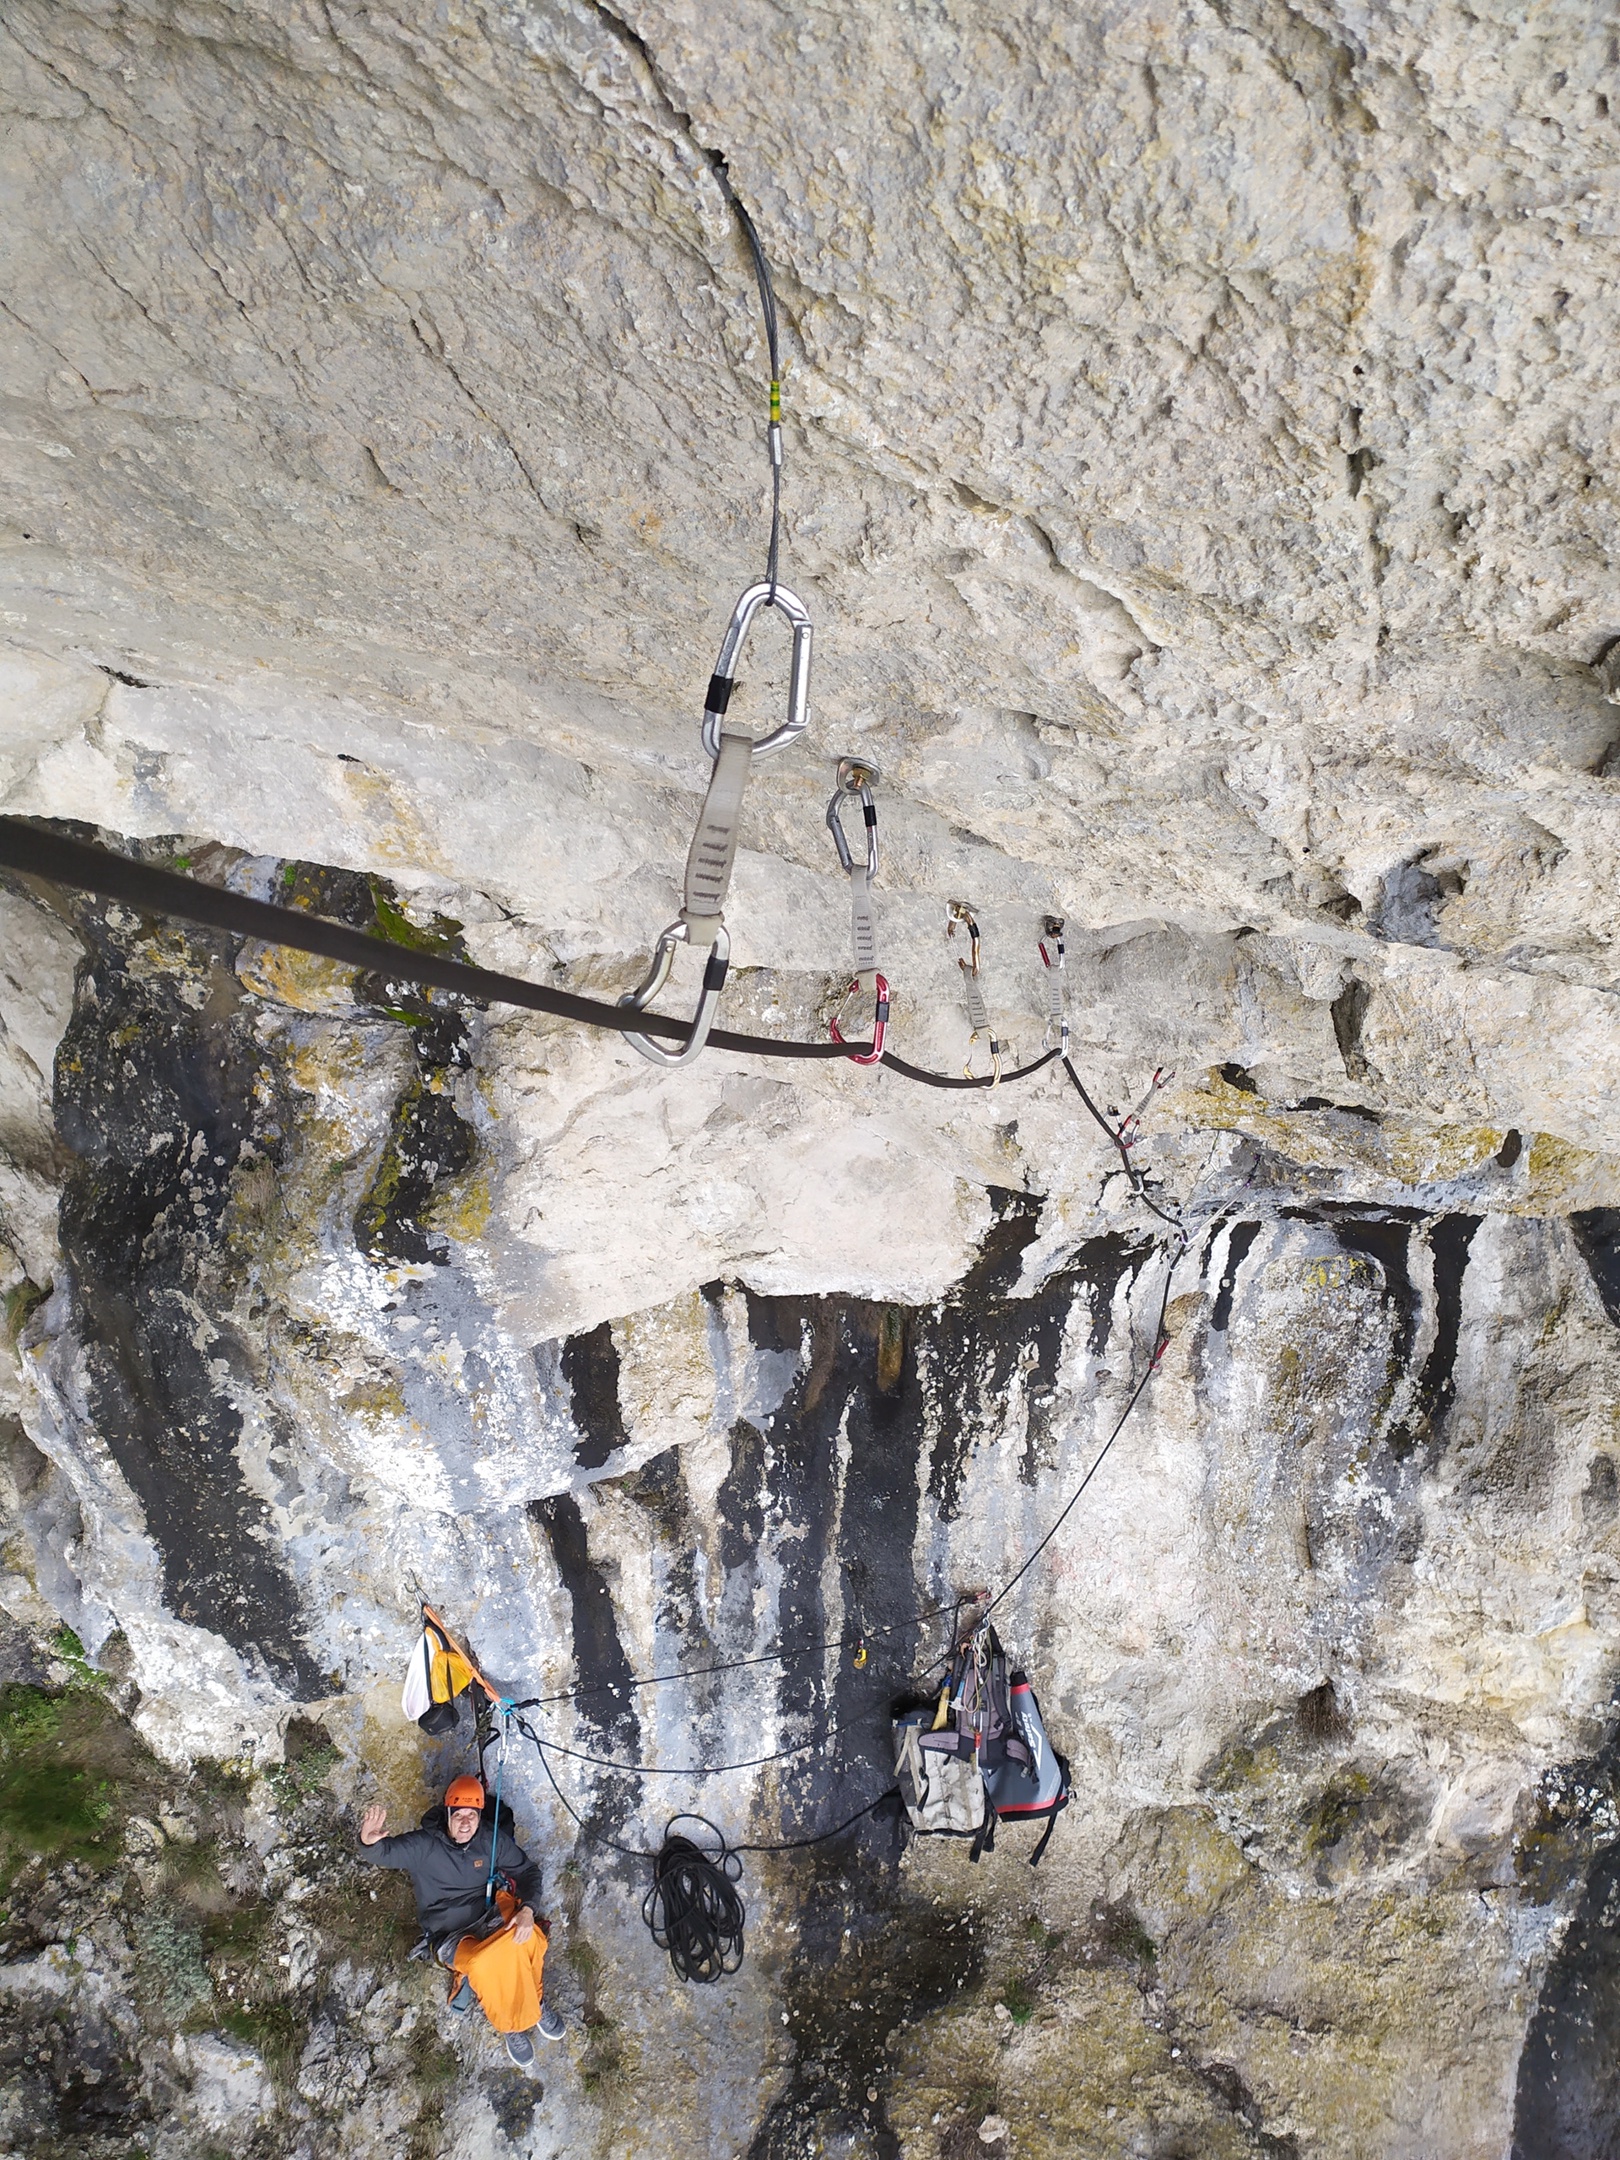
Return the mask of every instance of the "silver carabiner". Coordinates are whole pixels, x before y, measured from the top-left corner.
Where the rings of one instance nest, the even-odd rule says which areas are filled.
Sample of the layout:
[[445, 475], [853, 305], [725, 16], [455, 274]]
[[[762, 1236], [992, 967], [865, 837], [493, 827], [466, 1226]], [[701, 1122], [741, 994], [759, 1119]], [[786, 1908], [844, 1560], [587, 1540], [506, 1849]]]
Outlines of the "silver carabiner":
[[972, 1047], [983, 1037], [987, 1043], [991, 1066], [990, 1085], [992, 1089], [1000, 1085], [1003, 1049], [990, 1016], [980, 977], [980, 929], [970, 904], [954, 900], [947, 906], [946, 937], [952, 939], [959, 923], [967, 930], [971, 957], [958, 960], [970, 1028], [969, 1055], [963, 1066], [964, 1077], [972, 1079]]
[[710, 683], [700, 732], [703, 747], [712, 760], [719, 756], [721, 727], [734, 687], [735, 672], [742, 644], [755, 613], [767, 602], [781, 610], [792, 626], [792, 650], [787, 719], [784, 724], [753, 743], [753, 756], [769, 756], [798, 738], [807, 724], [812, 625], [803, 603], [783, 585], [760, 581], [746, 589], [736, 603]]
[[[688, 1037], [679, 1050], [671, 1050], [641, 1032], [624, 1031], [624, 1041], [650, 1061], [667, 1068], [683, 1065], [697, 1056], [706, 1044], [726, 977], [729, 959], [729, 934], [722, 923], [716, 929], [705, 970], [699, 1000]], [[640, 986], [618, 998], [618, 1005], [644, 1011], [666, 985], [672, 968], [675, 947], [688, 940], [688, 924], [678, 919], [661, 933], [648, 974]]]
[[1070, 1030], [1067, 1014], [1064, 982], [1066, 954], [1064, 938], [1065, 923], [1063, 918], [1048, 915], [1043, 918], [1038, 950], [1046, 977], [1048, 1012], [1043, 1048], [1050, 1048], [1056, 1030], [1060, 1053], [1066, 1057], [1069, 1048]]
[[876, 879], [879, 865], [876, 810], [871, 787], [882, 777], [878, 769], [858, 759], [845, 757], [838, 760], [837, 785], [826, 812], [826, 822], [834, 840], [842, 869], [848, 874], [854, 867], [853, 856], [843, 831], [840, 816], [840, 803], [847, 796], [861, 801], [866, 830], [867, 878]]

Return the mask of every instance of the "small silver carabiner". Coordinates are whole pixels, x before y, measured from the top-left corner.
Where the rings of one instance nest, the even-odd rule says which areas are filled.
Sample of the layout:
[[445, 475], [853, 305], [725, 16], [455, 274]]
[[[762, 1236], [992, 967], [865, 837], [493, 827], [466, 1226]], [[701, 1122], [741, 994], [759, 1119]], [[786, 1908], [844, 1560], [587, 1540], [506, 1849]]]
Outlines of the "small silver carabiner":
[[848, 874], [854, 867], [853, 856], [842, 828], [840, 810], [841, 801], [847, 797], [859, 800], [862, 806], [866, 831], [867, 875], [869, 880], [876, 878], [879, 865], [876, 808], [871, 788], [882, 776], [877, 768], [858, 759], [846, 757], [838, 760], [836, 789], [827, 807], [826, 822], [834, 840], [842, 869]]
[[719, 756], [721, 728], [734, 687], [735, 672], [742, 644], [755, 613], [767, 602], [782, 611], [792, 627], [792, 648], [787, 721], [752, 744], [754, 758], [773, 754], [797, 739], [807, 725], [810, 666], [813, 634], [810, 617], [802, 602], [783, 585], [761, 580], [745, 590], [734, 608], [710, 683], [700, 732], [703, 747], [712, 760]]
[[959, 923], [967, 930], [971, 957], [958, 960], [970, 1028], [969, 1055], [963, 1066], [963, 1077], [972, 1078], [972, 1048], [983, 1037], [986, 1041], [991, 1064], [990, 1085], [992, 1089], [1000, 1085], [1003, 1049], [990, 1016], [981, 981], [980, 962], [981, 933], [975, 916], [969, 903], [954, 901], [947, 905], [946, 936], [951, 940]]
[[1066, 951], [1064, 939], [1065, 923], [1063, 918], [1047, 915], [1042, 918], [1042, 930], [1038, 948], [1046, 979], [1048, 1015], [1042, 1048], [1051, 1048], [1054, 1031], [1057, 1035], [1059, 1052], [1066, 1057], [1069, 1047], [1070, 1033], [1065, 994], [1065, 973]]
[[[623, 1040], [648, 1060], [665, 1067], [681, 1066], [696, 1057], [706, 1044], [726, 977], [729, 959], [729, 934], [722, 923], [715, 930], [705, 970], [698, 1004], [686, 1042], [676, 1051], [639, 1032], [624, 1031]], [[688, 941], [689, 925], [679, 919], [661, 932], [649, 971], [641, 985], [617, 999], [619, 1006], [645, 1010], [667, 983], [672, 968], [675, 946]]]

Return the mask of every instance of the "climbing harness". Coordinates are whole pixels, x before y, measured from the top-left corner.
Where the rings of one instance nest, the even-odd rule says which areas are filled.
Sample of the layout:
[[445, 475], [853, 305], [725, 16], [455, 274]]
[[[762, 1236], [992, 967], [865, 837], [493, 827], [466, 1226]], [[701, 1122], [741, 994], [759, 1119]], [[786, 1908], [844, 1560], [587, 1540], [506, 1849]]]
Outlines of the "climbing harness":
[[[882, 1061], [890, 1007], [888, 982], [878, 970], [876, 928], [871, 892], [879, 864], [877, 813], [872, 790], [880, 775], [876, 767], [854, 758], [839, 759], [835, 789], [827, 807], [826, 822], [834, 840], [840, 863], [850, 880], [853, 976], [829, 1028], [834, 1042], [845, 1043], [842, 1027], [844, 1008], [858, 990], [874, 1000], [870, 1049], [850, 1056], [851, 1064], [874, 1065]], [[843, 830], [840, 808], [847, 799], [861, 803], [865, 830], [864, 861], [853, 854]]]
[[1045, 974], [1048, 1008], [1048, 1018], [1042, 1047], [1055, 1047], [1063, 1055], [1067, 1056], [1070, 1034], [1066, 1005], [1064, 919], [1047, 914], [1043, 919], [1038, 949]]
[[1000, 1085], [1002, 1077], [1002, 1046], [994, 1032], [981, 982], [981, 933], [970, 904], [958, 901], [949, 903], [947, 911], [946, 936], [953, 939], [959, 922], [965, 927], [969, 942], [969, 956], [958, 958], [970, 1028], [969, 1056], [963, 1067], [964, 1078], [972, 1078], [972, 1046], [982, 1038], [987, 1042], [991, 1068], [989, 1084], [992, 1088]]

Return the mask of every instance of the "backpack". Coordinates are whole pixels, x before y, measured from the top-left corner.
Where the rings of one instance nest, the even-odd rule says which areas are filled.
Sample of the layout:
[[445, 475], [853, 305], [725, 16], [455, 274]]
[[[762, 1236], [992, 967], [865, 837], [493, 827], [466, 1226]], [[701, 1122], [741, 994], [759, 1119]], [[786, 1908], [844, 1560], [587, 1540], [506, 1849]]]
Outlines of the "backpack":
[[971, 1860], [993, 1847], [998, 1820], [1045, 1821], [1045, 1830], [1029, 1860], [1033, 1867], [1043, 1858], [1057, 1815], [1069, 1804], [1070, 1764], [1051, 1744], [1034, 1690], [1022, 1669], [1009, 1673], [1006, 1655], [993, 1627], [986, 1622], [958, 1648], [937, 1705], [897, 1704], [893, 1719], [895, 1770], [901, 1798], [914, 1833], [972, 1837]]
[[950, 1708], [956, 1730], [974, 1740], [981, 1769], [988, 1781], [1009, 1761], [1028, 1771], [1032, 1763], [1031, 1753], [1014, 1716], [1006, 1656], [995, 1629], [987, 1623], [979, 1629], [957, 1651], [948, 1688]]
[[892, 1720], [895, 1772], [904, 1808], [914, 1833], [973, 1838], [971, 1860], [994, 1842], [995, 1810], [990, 1804], [973, 1737], [947, 1726], [933, 1731], [934, 1707], [930, 1705], [903, 1711]]
[[440, 1737], [456, 1729], [461, 1712], [457, 1698], [472, 1684], [471, 1668], [440, 1627], [424, 1616], [423, 1628], [411, 1656], [402, 1693], [402, 1714], [416, 1721], [430, 1737]]
[[990, 1799], [999, 1820], [1045, 1821], [1046, 1828], [1029, 1860], [1032, 1867], [1040, 1863], [1059, 1814], [1069, 1804], [1071, 1785], [1069, 1761], [1054, 1748], [1047, 1733], [1035, 1692], [1023, 1670], [1015, 1670], [1010, 1677], [1009, 1706], [1012, 1725], [1017, 1726], [1016, 1746], [1011, 1739], [1000, 1764], [985, 1767], [984, 1775]]

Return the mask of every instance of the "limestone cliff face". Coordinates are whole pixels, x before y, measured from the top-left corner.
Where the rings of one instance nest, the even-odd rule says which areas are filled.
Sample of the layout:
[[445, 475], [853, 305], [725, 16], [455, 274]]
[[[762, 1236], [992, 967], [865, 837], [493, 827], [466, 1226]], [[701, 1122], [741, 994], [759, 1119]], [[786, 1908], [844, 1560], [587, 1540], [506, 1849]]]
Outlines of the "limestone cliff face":
[[[847, 897], [821, 817], [840, 752], [882, 767], [881, 945], [903, 1054], [952, 1072], [969, 1048], [945, 903], [975, 903], [994, 1017], [1018, 1054], [1041, 1042], [1040, 915], [1065, 914], [1077, 1064], [1116, 1116], [1163, 1070], [1136, 1158], [1189, 1232], [1181, 1257], [1060, 1074], [955, 1097], [874, 1072], [710, 1055], [664, 1075], [614, 1041], [15, 881], [0, 893], [0, 1226], [5, 1322], [0, 2140], [19, 2153], [667, 2154], [1597, 2156], [1620, 2122], [1607, 2030], [1619, 2005], [1620, 1046], [1617, 1017], [1611, 26], [1587, 11], [869, 8], [61, 6], [16, 0], [3, 23], [5, 603], [0, 808], [408, 943], [614, 997], [669, 917], [705, 774], [695, 719], [731, 601], [763, 565], [762, 350], [751, 280], [709, 154], [754, 209], [779, 282], [788, 355], [785, 573], [818, 623], [811, 729], [751, 780], [733, 898], [732, 1025], [816, 1037], [847, 982]], [[1075, 1773], [1075, 1802], [1035, 1876], [1014, 1833], [977, 1870], [874, 1819], [833, 1844], [748, 1861], [749, 1962], [720, 1989], [679, 1990], [639, 1925], [643, 1870], [578, 1831], [642, 1847], [684, 1806], [759, 1844], [812, 1835], [885, 1788], [888, 1702], [942, 1647], [941, 1603], [1013, 1576], [1078, 1488], [1152, 1360], [1162, 1308], [1169, 1342], [1106, 1461], [1002, 1610]], [[552, 1986], [572, 2032], [527, 2084], [443, 2011], [393, 1895], [353, 1869], [346, 1809], [379, 1796], [402, 1818], [467, 1750], [401, 1723], [397, 1686], [425, 1591], [545, 1710], [552, 1770], [512, 1757], [521, 1826], [547, 1858]], [[762, 623], [738, 709], [758, 728], [781, 717], [786, 658]], [[784, 1654], [674, 1686], [638, 1677]]]

